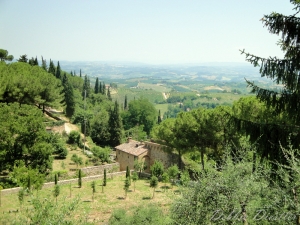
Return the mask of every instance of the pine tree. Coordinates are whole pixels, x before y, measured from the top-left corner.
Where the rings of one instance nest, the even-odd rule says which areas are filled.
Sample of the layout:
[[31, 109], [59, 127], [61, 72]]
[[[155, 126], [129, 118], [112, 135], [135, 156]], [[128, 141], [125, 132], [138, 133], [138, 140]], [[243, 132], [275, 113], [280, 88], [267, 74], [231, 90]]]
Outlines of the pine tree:
[[48, 72], [54, 75], [55, 77], [55, 67], [53, 62], [50, 58], [50, 64], [49, 65]]
[[[252, 88], [252, 93], [255, 93], [258, 99], [266, 104], [272, 112], [274, 116], [280, 116], [277, 122], [271, 118], [262, 122], [245, 121], [243, 118], [236, 118], [237, 126], [250, 135], [252, 141], [257, 141], [259, 155], [263, 158], [283, 163], [285, 162], [285, 158], [282, 153], [280, 145], [286, 146], [290, 140], [293, 145], [299, 145], [299, 140], [298, 135], [290, 135], [291, 133], [295, 134], [299, 134], [300, 116], [300, 78], [299, 74], [300, 70], [300, 34], [299, 25], [300, 17], [295, 17], [300, 11], [300, 2], [296, 0], [289, 1], [295, 6], [296, 14], [287, 16], [276, 12], [264, 16], [261, 20], [268, 29], [270, 33], [279, 35], [283, 38], [277, 43], [285, 54], [283, 60], [275, 57], [264, 58], [250, 54], [243, 50], [240, 52], [246, 56], [246, 60], [256, 67], [260, 67], [260, 73], [262, 77], [266, 77], [272, 80], [278, 85], [282, 85], [280, 90], [272, 90], [259, 87], [254, 82], [246, 81], [248, 85]], [[285, 120], [281, 118], [289, 118]]]
[[96, 79], [95, 86], [94, 90], [95, 94], [99, 93], [99, 81], [98, 76]]
[[122, 139], [123, 133], [123, 129], [122, 120], [119, 113], [119, 106], [117, 102], [118, 101], [115, 101], [115, 105], [113, 111], [111, 108], [109, 114], [109, 119], [108, 124], [110, 136], [109, 143], [112, 146], [116, 146], [120, 144]]
[[56, 78], [61, 79], [62, 78], [61, 75], [61, 68], [58, 60], [56, 71], [55, 74]]

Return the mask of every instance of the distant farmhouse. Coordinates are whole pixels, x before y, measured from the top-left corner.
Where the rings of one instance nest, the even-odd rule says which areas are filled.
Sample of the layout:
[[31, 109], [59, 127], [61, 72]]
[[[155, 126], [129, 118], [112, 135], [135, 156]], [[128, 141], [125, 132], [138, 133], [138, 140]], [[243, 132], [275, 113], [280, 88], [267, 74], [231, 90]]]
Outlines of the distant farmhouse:
[[134, 169], [134, 160], [143, 161], [146, 166], [145, 172], [150, 172], [150, 167], [156, 160], [162, 162], [165, 168], [167, 168], [178, 163], [178, 156], [174, 154], [169, 151], [167, 146], [162, 145], [152, 142], [141, 142], [133, 140], [130, 138], [128, 138], [127, 142], [122, 144], [115, 147], [116, 153], [116, 160], [120, 165], [120, 171], [126, 170], [127, 165], [130, 169]]

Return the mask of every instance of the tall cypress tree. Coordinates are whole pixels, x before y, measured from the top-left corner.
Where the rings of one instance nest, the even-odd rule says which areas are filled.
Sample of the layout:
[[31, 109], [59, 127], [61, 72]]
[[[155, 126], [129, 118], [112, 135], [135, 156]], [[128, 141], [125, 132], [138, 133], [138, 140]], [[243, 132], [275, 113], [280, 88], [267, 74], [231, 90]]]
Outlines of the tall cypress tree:
[[50, 64], [49, 65], [48, 72], [54, 75], [55, 77], [55, 67], [53, 62], [50, 58]]
[[46, 72], [47, 70], [47, 65], [46, 60], [43, 59], [43, 55], [42, 58], [42, 66], [41, 66]]
[[112, 101], [110, 90], [110, 88], [108, 88], [107, 92], [107, 96], [110, 101]]
[[90, 85], [90, 81], [87, 75], [85, 75], [83, 87], [82, 94], [83, 99], [85, 96], [85, 90], [86, 92], [86, 97], [89, 97], [90, 93], [90, 89], [91, 89]]
[[105, 82], [103, 82], [102, 89], [102, 94], [105, 95], [106, 95], [106, 87]]
[[102, 89], [102, 84], [103, 83], [99, 82], [99, 88], [98, 86], [99, 93], [103, 94]]
[[82, 77], [82, 73], [80, 68], [80, 77]]
[[61, 75], [61, 70], [60, 65], [58, 60], [56, 71], [55, 74], [56, 78], [61, 79], [62, 78]]
[[38, 65], [36, 66], [40, 65], [38, 63], [37, 56], [34, 61], [34, 65]]
[[99, 81], [98, 76], [96, 79], [94, 91], [95, 91], [95, 94], [99, 93]]
[[116, 100], [113, 111], [111, 108], [109, 115], [109, 120], [108, 124], [110, 136], [109, 144], [112, 146], [116, 146], [120, 144], [122, 139], [123, 131], [123, 127], [121, 118], [119, 112], [119, 106]]
[[161, 117], [161, 113], [159, 109], [158, 118], [157, 124], [158, 123], [159, 125], [162, 121]]
[[66, 74], [65, 72], [63, 77], [62, 84], [63, 82], [64, 101], [66, 105], [66, 115], [71, 118], [75, 111], [75, 100], [73, 88], [68, 79]]
[[124, 110], [127, 110], [128, 108], [127, 95], [125, 95], [124, 106]]

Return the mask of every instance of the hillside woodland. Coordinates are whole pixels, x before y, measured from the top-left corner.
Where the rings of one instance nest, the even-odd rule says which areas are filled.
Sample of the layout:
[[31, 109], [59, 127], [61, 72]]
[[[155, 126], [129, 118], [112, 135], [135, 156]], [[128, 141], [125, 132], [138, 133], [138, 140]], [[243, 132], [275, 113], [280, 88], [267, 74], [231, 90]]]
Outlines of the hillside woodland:
[[[281, 35], [279, 46], [285, 54], [283, 60], [275, 57], [263, 58], [241, 50], [247, 61], [260, 69], [261, 76], [283, 86], [279, 89], [268, 89], [248, 80], [246, 82], [251, 91], [252, 95], [240, 98], [231, 105], [223, 105], [208, 107], [200, 104], [185, 108], [179, 95], [168, 96], [170, 103], [174, 101], [178, 106], [170, 106], [168, 113], [163, 116], [153, 103], [146, 98], [141, 97], [128, 100], [127, 95], [122, 96], [121, 103], [117, 85], [107, 85], [104, 80], [96, 79], [92, 85], [88, 75], [69, 73], [62, 70], [59, 63], [55, 66], [52, 60], [48, 64], [43, 57], [40, 64], [36, 58], [27, 59], [27, 55], [22, 55], [15, 63], [7, 50], [0, 50], [0, 122], [0, 159], [1, 185], [5, 188], [16, 186], [26, 187], [29, 178], [37, 184], [53, 175], [52, 170], [53, 160], [67, 157], [71, 146], [90, 149], [95, 163], [109, 162], [110, 149], [126, 140], [129, 135], [137, 140], [151, 140], [169, 146], [179, 157], [178, 165], [179, 170], [173, 177], [173, 185], [180, 187], [180, 197], [175, 199], [167, 211], [162, 212], [159, 206], [143, 207], [131, 214], [117, 209], [111, 215], [109, 224], [137, 224], [151, 222], [147, 224], [300, 224], [299, 183], [299, 154], [300, 98], [299, 55], [300, 35], [298, 14], [300, 9], [300, 2], [296, 0], [289, 0], [296, 13], [289, 16], [274, 12], [263, 17], [262, 24], [273, 34]], [[69, 122], [79, 126], [82, 131], [60, 134], [46, 132], [46, 125]], [[154, 192], [158, 182], [167, 181], [167, 175], [156, 171], [164, 171], [157, 165], [151, 169], [153, 177], [148, 181]], [[62, 120], [54, 120], [45, 115], [51, 108], [65, 112]], [[126, 178], [124, 189], [127, 193], [130, 178]], [[140, 215], [148, 215], [149, 220], [141, 219]], [[86, 146], [87, 137], [89, 141]]]

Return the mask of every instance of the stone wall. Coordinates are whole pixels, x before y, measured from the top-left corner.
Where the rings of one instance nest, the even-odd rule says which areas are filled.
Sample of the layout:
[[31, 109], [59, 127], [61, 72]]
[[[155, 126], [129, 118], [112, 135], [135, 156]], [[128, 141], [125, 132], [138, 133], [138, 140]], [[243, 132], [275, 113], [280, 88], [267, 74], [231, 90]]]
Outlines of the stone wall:
[[175, 164], [178, 164], [178, 157], [176, 154], [172, 153], [172, 151], [169, 147], [152, 142], [144, 142], [145, 146], [150, 150], [148, 154], [150, 158], [150, 165], [154, 164], [154, 162], [155, 160], [160, 161], [162, 162], [165, 168], [167, 168]]
[[103, 175], [104, 171], [105, 168], [106, 170], [106, 172], [109, 173], [116, 172], [120, 171], [120, 165], [117, 161], [117, 163], [102, 165], [98, 166], [86, 167], [81, 169], [83, 173], [87, 176], [99, 175]]
[[[82, 177], [82, 181], [84, 182], [88, 182], [90, 181], [103, 179], [104, 174], [99, 174], [101, 175], [98, 175]], [[22, 187], [15, 187], [17, 188], [5, 189], [1, 190], [1, 194], [4, 195], [6, 195], [14, 193], [18, 193], [21, 188]], [[73, 178], [75, 179], [62, 180], [58, 181], [59, 186], [60, 185], [64, 185], [72, 183], [73, 185], [73, 183], [77, 184], [78, 182], [78, 178]], [[126, 172], [127, 171], [120, 171], [122, 172], [107, 173], [107, 178], [112, 178], [120, 176], [125, 176]], [[56, 184], [53, 182], [44, 183], [42, 189], [46, 188], [50, 188], [54, 186]]]

